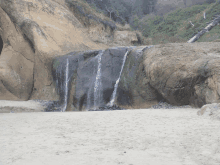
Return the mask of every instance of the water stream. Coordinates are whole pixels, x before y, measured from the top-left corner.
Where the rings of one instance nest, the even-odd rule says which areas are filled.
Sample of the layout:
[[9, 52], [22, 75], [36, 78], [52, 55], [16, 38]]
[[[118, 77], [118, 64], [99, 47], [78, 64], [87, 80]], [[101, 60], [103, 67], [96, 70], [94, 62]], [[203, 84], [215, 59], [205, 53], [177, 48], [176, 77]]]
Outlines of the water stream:
[[[78, 109], [83, 109], [86, 102], [86, 110], [91, 110], [118, 109], [120, 107], [116, 107], [115, 102], [116, 97], [119, 84], [128, 54], [132, 49], [127, 49], [122, 60], [121, 66], [116, 65], [120, 71], [119, 76], [114, 85], [113, 93], [110, 93], [111, 97], [110, 101], [106, 104], [107, 99], [104, 95], [104, 89], [112, 89], [111, 83], [111, 79], [103, 79], [102, 77], [104, 73], [112, 74], [111, 70], [114, 64], [106, 70], [101, 70], [102, 66], [104, 69], [103, 62], [106, 60], [103, 55], [104, 50], [100, 50], [98, 54], [97, 53], [92, 57], [87, 69], [85, 69], [85, 73], [82, 72], [84, 67], [78, 68], [79, 63], [78, 58], [84, 56], [80, 55], [76, 58], [71, 58], [71, 56], [67, 56], [57, 59], [54, 63], [55, 67], [54, 68], [54, 80], [56, 84], [57, 91], [60, 96], [60, 100], [54, 103], [49, 107], [48, 105], [48, 111], [53, 111], [53, 109], [58, 111], [65, 112], [68, 107], [69, 97], [70, 93], [69, 92], [72, 79], [74, 73], [76, 72], [78, 77], [78, 73], [85, 75], [81, 80], [79, 76], [78, 83], [79, 87], [76, 88], [76, 94], [75, 99], [78, 100], [74, 102], [74, 106], [80, 108]], [[149, 48], [152, 46], [147, 46], [149, 47], [144, 47], [140, 49], [134, 50], [139, 53], [145, 51], [143, 50]], [[109, 84], [103, 84], [103, 82], [109, 82]], [[84, 82], [84, 79], [89, 79]], [[75, 62], [74, 59], [78, 59]], [[83, 82], [85, 85], [83, 87]], [[59, 64], [57, 67], [57, 63]], [[109, 98], [109, 93], [108, 96]]]
[[67, 107], [68, 99], [68, 88], [69, 76], [68, 78], [69, 74], [69, 61], [67, 57], [66, 67], [66, 71], [65, 74], [66, 72], [65, 77], [65, 85], [64, 83], [65, 87], [64, 100], [64, 105], [61, 110], [62, 112], [66, 112], [65, 111]]
[[113, 95], [112, 93], [111, 99], [107, 106], [113, 107], [112, 106], [114, 105], [115, 99], [117, 92], [117, 90], [120, 79], [124, 66], [126, 59], [127, 55], [129, 51], [127, 51], [124, 56], [123, 61], [123, 62], [119, 76], [119, 77], [116, 81], [114, 88]]
[[[93, 109], [98, 108], [100, 105], [103, 99], [102, 97], [103, 93], [102, 95], [102, 89], [101, 74], [101, 60], [103, 52], [102, 50], [96, 57], [97, 59], [98, 57], [98, 66], [95, 80], [94, 85], [94, 105]], [[87, 109], [90, 109], [91, 107], [91, 101], [92, 103], [91, 99], [92, 89], [90, 86], [87, 97]]]
[[98, 59], [98, 68], [96, 76], [95, 84], [94, 89], [94, 108], [98, 108], [96, 107], [99, 106], [102, 101], [102, 89], [101, 74], [101, 60], [103, 52], [102, 50], [100, 54], [99, 52]]

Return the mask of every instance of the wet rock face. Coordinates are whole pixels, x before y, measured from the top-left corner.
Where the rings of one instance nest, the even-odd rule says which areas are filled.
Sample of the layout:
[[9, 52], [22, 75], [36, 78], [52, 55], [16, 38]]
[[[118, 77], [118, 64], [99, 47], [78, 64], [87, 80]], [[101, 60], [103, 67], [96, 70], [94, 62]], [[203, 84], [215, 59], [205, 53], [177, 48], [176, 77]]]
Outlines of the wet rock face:
[[[69, 108], [70, 108], [71, 103], [75, 110], [84, 110], [99, 109], [101, 110], [113, 108], [114, 110], [117, 106], [113, 104], [113, 106], [107, 105], [113, 97], [113, 92], [115, 88], [116, 80], [120, 81], [120, 74], [123, 70], [123, 60], [125, 63], [128, 53], [135, 47], [120, 47], [118, 48], [113, 48], [105, 50], [81, 52], [79, 53], [71, 53], [65, 56], [57, 57], [53, 60], [53, 80], [55, 85], [57, 89], [57, 92], [60, 97], [59, 101], [53, 102], [47, 109], [48, 111], [53, 110], [64, 111]], [[120, 92], [116, 91], [116, 95], [122, 96]]]
[[106, 106], [99, 107], [92, 109], [88, 109], [88, 111], [103, 111], [116, 110], [126, 110], [116, 105], [111, 106], [105, 105]]
[[61, 103], [64, 103], [65, 101], [66, 96], [69, 97], [69, 93], [66, 92], [66, 88], [67, 89], [69, 90], [71, 87], [70, 83], [74, 73], [76, 72], [78, 66], [79, 56], [74, 56], [74, 53], [71, 54], [56, 58], [53, 62], [53, 78], [55, 82], [57, 90], [58, 95], [59, 94]]
[[[112, 48], [105, 50], [89, 51], [85, 52], [71, 53], [67, 55], [58, 57], [53, 62], [53, 79], [56, 85], [60, 100], [52, 104], [54, 105], [48, 107], [53, 110], [64, 111], [71, 107], [75, 110], [97, 110], [120, 109], [149, 108], [153, 106], [153, 108], [169, 108], [169, 106], [161, 106], [157, 102], [165, 101], [170, 104], [179, 106], [184, 105], [190, 105], [200, 107], [205, 104], [219, 101], [219, 62], [220, 56], [211, 54], [208, 51], [200, 53], [192, 53], [198, 51], [195, 46], [178, 44], [174, 45], [167, 45], [135, 47], [122, 47]], [[113, 97], [113, 91], [117, 91], [113, 106], [109, 106]], [[220, 49], [216, 47], [217, 53]], [[115, 87], [118, 81], [118, 88]]]
[[57, 90], [57, 92], [59, 96], [59, 100], [60, 101], [52, 103], [55, 104], [48, 109], [51, 109], [56, 106], [56, 109], [61, 109], [59, 110], [64, 111], [69, 108], [73, 102], [75, 103], [74, 99], [76, 98], [79, 90], [77, 86], [76, 85], [76, 80], [79, 80], [78, 76], [78, 72], [81, 68], [80, 67], [88, 58], [92, 58], [97, 55], [100, 51], [89, 51], [85, 52], [82, 52], [78, 53], [74, 52], [67, 54], [67, 55], [54, 58], [53, 63], [52, 70], [53, 80]]
[[53, 78], [58, 94], [60, 97], [59, 101], [54, 102], [48, 106], [47, 111], [63, 111], [71, 109], [71, 103], [75, 110], [97, 110], [118, 109], [122, 109], [118, 106], [124, 106], [127, 108], [136, 108], [135, 105], [141, 107], [147, 105], [144, 103], [153, 100], [157, 100], [157, 93], [146, 82], [145, 74], [143, 71], [142, 59], [144, 50], [151, 47], [142, 46], [144, 47], [117, 47], [104, 50], [81, 52], [78, 53], [74, 52], [64, 56], [56, 57], [53, 61]]
[[105, 51], [103, 53], [101, 56], [101, 71], [100, 80], [101, 86], [98, 86], [102, 89], [99, 89], [103, 97], [101, 97], [99, 101], [95, 100], [95, 96], [94, 94], [95, 88], [95, 83], [97, 76], [98, 65], [99, 65], [98, 61], [98, 57], [96, 57], [90, 58], [80, 63], [77, 73], [76, 88], [75, 96], [78, 101], [76, 106], [78, 110], [86, 109], [90, 109], [94, 107], [95, 104], [98, 108], [99, 107], [106, 105], [110, 100], [114, 89], [114, 85], [119, 76], [120, 72], [122, 66], [123, 58], [128, 48], [124, 47], [122, 48], [112, 48]]
[[151, 109], [170, 109], [185, 108], [192, 108], [190, 105], [176, 106], [169, 104], [168, 103], [164, 101], [165, 102], [161, 101], [157, 104], [152, 106]]
[[161, 98], [160, 96], [155, 89], [151, 87], [149, 79], [145, 72], [143, 62], [143, 52], [146, 50], [151, 48], [153, 46], [142, 46], [144, 47], [139, 47], [135, 48], [132, 50], [127, 58], [121, 78], [119, 85], [118, 91], [117, 104], [121, 106], [121, 107], [132, 108], [147, 108], [151, 106], [152, 104], [156, 104]]

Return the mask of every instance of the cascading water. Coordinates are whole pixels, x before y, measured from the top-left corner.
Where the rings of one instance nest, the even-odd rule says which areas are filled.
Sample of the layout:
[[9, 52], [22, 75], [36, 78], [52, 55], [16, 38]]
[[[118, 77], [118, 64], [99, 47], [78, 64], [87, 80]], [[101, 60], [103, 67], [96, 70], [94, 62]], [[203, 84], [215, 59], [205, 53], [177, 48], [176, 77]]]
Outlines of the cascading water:
[[65, 74], [66, 72], [65, 77], [65, 86], [64, 101], [64, 105], [62, 109], [60, 110], [63, 112], [66, 110], [68, 101], [68, 88], [69, 76], [68, 78], [69, 74], [69, 61], [67, 57], [66, 68], [66, 70]]
[[123, 61], [123, 62], [119, 76], [119, 77], [116, 82], [114, 88], [113, 95], [112, 93], [111, 99], [109, 103], [106, 105], [112, 107], [115, 101], [115, 97], [116, 97], [117, 90], [121, 75], [123, 70], [127, 55], [129, 51], [127, 51], [124, 56]]
[[[94, 105], [93, 109], [98, 108], [98, 105], [99, 107], [102, 101], [102, 89], [101, 74], [101, 60], [103, 52], [102, 50], [96, 57], [97, 59], [98, 57], [98, 67], [96, 75], [96, 78], [94, 84]], [[91, 100], [92, 88], [89, 88], [89, 90], [87, 96], [87, 109], [90, 109], [91, 107]]]
[[101, 60], [103, 52], [102, 50], [97, 57], [98, 57], [98, 68], [96, 76], [95, 84], [94, 89], [94, 108], [95, 108], [100, 105], [100, 104], [102, 100], [102, 89], [101, 74]]
[[[56, 58], [53, 62], [53, 78], [56, 85], [57, 91], [60, 97], [58, 101], [55, 101], [48, 106], [47, 111], [59, 111], [63, 112], [67, 110], [69, 104], [68, 103], [70, 100], [74, 102], [74, 106], [80, 110], [84, 109], [97, 111], [100, 110], [118, 110], [121, 108], [114, 104], [121, 79], [122, 73], [125, 68], [125, 64], [128, 54], [134, 47], [120, 50], [115, 49], [111, 49], [103, 55], [103, 51], [97, 51], [91, 54], [79, 54], [72, 56], [69, 55]], [[76, 80], [75, 93], [73, 100], [72, 99], [70, 93], [72, 87], [70, 83], [72, 80]], [[135, 58], [141, 56], [139, 53], [143, 52], [146, 49], [152, 46], [140, 48], [135, 50], [139, 55], [135, 55]], [[121, 71], [116, 75], [119, 75], [118, 79], [116, 81], [113, 70]], [[112, 91], [112, 78], [115, 81], [113, 93], [109, 93], [109, 91]], [[114, 64], [118, 59], [122, 60], [122, 64], [118, 62]], [[121, 51], [123, 51], [124, 57], [121, 56]], [[109, 99], [109, 95], [111, 98], [109, 102]], [[107, 100], [108, 104], [106, 105]], [[116, 67], [117, 69], [113, 68]]]
[[70, 57], [68, 56], [65, 56], [57, 58], [53, 61], [53, 69], [52, 73], [53, 75], [53, 79], [56, 85], [56, 90], [60, 97], [58, 101], [52, 101], [49, 103], [48, 104], [46, 109], [44, 110], [47, 112], [56, 111], [65, 112], [67, 108], [68, 104], [69, 96], [69, 92], [70, 82], [76, 68], [72, 67], [71, 69], [70, 66], [71, 66], [70, 63], [74, 60], [69, 60]]
[[[92, 88], [90, 87], [87, 94], [87, 109], [90, 109], [91, 105], [91, 100]], [[79, 104], [79, 102], [77, 103]], [[77, 106], [79, 107], [79, 105]]]

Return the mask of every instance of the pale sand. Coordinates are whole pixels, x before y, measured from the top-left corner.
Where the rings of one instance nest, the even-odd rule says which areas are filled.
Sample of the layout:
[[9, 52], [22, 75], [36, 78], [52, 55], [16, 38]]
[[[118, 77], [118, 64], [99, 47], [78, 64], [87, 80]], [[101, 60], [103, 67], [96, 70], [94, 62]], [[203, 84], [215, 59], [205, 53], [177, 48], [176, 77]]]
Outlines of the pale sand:
[[119, 164], [126, 165], [220, 165], [220, 120], [213, 120], [208, 116], [197, 116], [198, 109], [143, 109], [141, 110], [102, 111], [78, 112], [56, 112], [48, 113], [44, 112], [22, 113], [0, 113], [0, 165], [115, 165]]

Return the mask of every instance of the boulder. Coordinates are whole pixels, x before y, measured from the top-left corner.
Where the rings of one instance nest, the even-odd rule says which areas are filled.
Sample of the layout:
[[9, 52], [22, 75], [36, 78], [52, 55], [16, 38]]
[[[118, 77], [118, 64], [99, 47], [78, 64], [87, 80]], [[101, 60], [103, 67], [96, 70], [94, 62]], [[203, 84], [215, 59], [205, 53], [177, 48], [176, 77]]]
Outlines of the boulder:
[[207, 104], [201, 107], [201, 108], [197, 113], [197, 115], [202, 116], [200, 115], [209, 116], [213, 115], [217, 110], [218, 112], [220, 108], [220, 104], [218, 103], [214, 103], [210, 104]]
[[168, 103], [175, 105], [187, 105], [189, 104], [197, 107], [201, 107], [205, 104], [214, 103], [220, 102], [220, 72], [219, 68], [220, 58], [220, 48], [218, 43], [196, 43], [192, 44], [184, 43], [171, 43], [173, 44], [158, 45], [146, 50], [143, 58], [144, 68], [150, 84]]
[[202, 115], [207, 117], [211, 117], [209, 118], [216, 120], [220, 120], [220, 104], [218, 103], [213, 103], [211, 104], [207, 104], [201, 107], [201, 108], [197, 113], [197, 115], [201, 116]]

